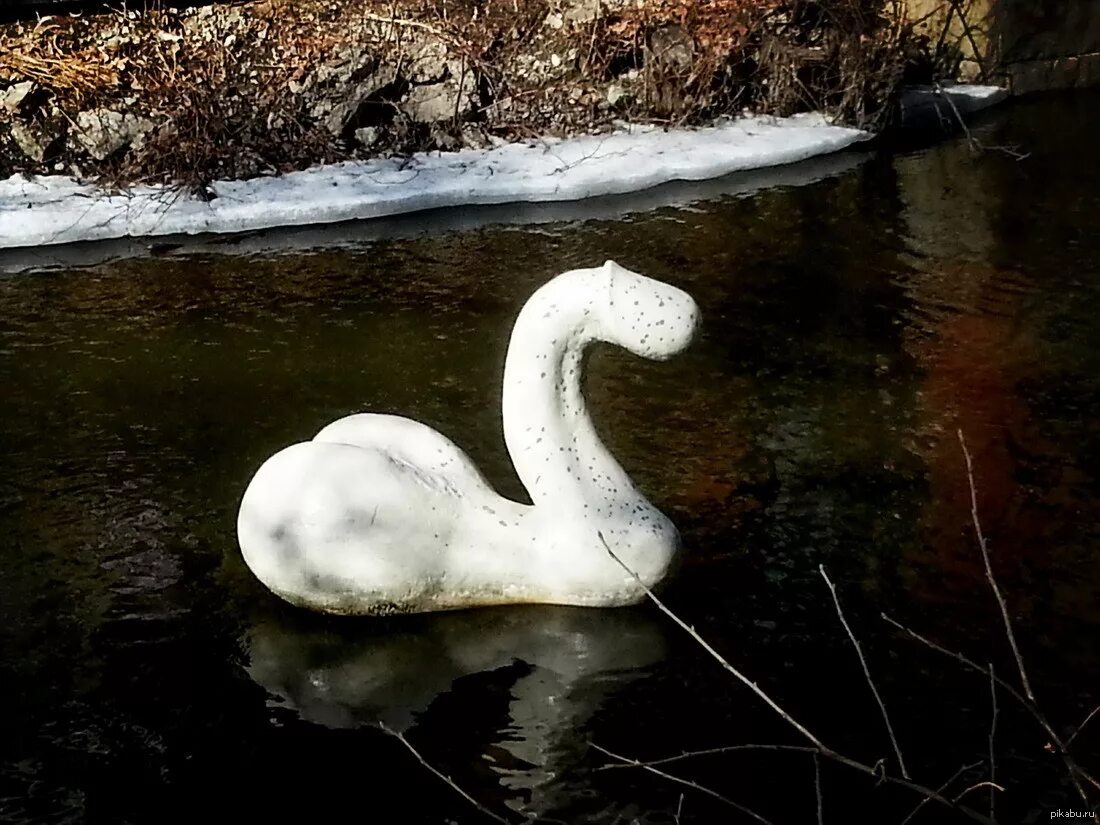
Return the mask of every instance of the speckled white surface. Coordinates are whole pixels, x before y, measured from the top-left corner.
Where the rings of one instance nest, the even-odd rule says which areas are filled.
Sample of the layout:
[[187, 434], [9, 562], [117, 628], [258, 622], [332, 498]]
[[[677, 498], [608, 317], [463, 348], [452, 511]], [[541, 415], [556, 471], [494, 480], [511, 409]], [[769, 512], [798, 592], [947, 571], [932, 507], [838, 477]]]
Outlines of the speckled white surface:
[[608, 341], [646, 358], [664, 360], [689, 345], [698, 323], [698, 309], [688, 293], [607, 262], [603, 267], [565, 272], [536, 291], [521, 310], [511, 337], [504, 371], [502, 412], [505, 440], [517, 473], [533, 502], [532, 506], [505, 499], [492, 490], [466, 455], [446, 437], [415, 421], [395, 416], [360, 414], [336, 421], [313, 438], [277, 453], [259, 469], [242, 499], [237, 530], [245, 561], [262, 582], [285, 600], [316, 610], [348, 614], [378, 614], [449, 609], [481, 605], [533, 602], [595, 606], [629, 605], [644, 599], [644, 588], [607, 553], [600, 536], [647, 587], [666, 577], [679, 550], [679, 535], [670, 520], [645, 499], [600, 440], [588, 416], [581, 390], [583, 351], [592, 341]]

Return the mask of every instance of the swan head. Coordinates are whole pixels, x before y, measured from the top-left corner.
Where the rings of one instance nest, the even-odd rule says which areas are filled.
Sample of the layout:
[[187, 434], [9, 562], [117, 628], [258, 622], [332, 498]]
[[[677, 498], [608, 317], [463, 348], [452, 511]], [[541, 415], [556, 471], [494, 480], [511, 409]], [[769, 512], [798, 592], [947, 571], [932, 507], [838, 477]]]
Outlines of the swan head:
[[602, 327], [608, 341], [624, 347], [636, 355], [654, 360], [665, 360], [684, 350], [694, 338], [699, 322], [700, 315], [698, 307], [690, 295], [676, 287], [631, 271], [610, 260], [595, 271], [606, 281], [607, 304], [603, 309]]

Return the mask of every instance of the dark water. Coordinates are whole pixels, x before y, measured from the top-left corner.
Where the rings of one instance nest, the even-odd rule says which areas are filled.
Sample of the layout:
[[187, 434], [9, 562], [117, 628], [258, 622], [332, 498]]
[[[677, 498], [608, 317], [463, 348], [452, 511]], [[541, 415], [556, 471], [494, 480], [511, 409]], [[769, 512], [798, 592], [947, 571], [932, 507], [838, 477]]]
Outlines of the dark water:
[[[453, 231], [300, 254], [135, 259], [0, 278], [0, 820], [19, 822], [163, 822], [280, 815], [368, 822], [487, 822], [373, 723], [379, 719], [404, 733], [424, 757], [495, 812], [569, 822], [674, 823], [693, 822], [749, 821], [718, 801], [637, 770], [596, 770], [608, 761], [587, 743], [647, 759], [715, 745], [799, 740], [652, 606], [620, 611], [525, 608], [373, 621], [324, 620], [278, 604], [244, 567], [234, 540], [235, 505], [253, 472], [266, 456], [352, 410], [397, 411], [434, 425], [464, 447], [504, 493], [520, 496], [498, 425], [501, 366], [511, 319], [532, 289], [557, 271], [612, 259], [690, 290], [705, 312], [703, 337], [686, 355], [659, 365], [606, 349], [593, 355], [587, 389], [598, 427], [643, 490], [682, 527], [687, 562], [666, 593], [667, 603], [831, 745], [869, 763], [893, 754], [817, 567], [826, 564], [861, 640], [913, 775], [932, 787], [989, 753], [990, 685], [890, 630], [881, 611], [1017, 680], [970, 526], [966, 473], [954, 430], [962, 427], [974, 456], [981, 515], [1037, 696], [1063, 737], [1100, 701], [1100, 422], [1100, 170], [1095, 153], [1100, 97], [1024, 101], [978, 132], [985, 143], [1018, 143], [1033, 154], [1022, 163], [996, 152], [974, 157], [962, 141], [879, 155], [823, 181], [617, 219]], [[746, 751], [667, 766], [778, 822], [816, 822], [813, 761], [803, 754]], [[1049, 808], [1081, 808], [1042, 735], [1002, 691], [995, 743], [1001, 821], [1047, 820]], [[900, 821], [917, 801], [825, 763], [821, 775], [824, 822]], [[1100, 723], [1074, 741], [1081, 762], [1100, 769]], [[954, 792], [988, 776], [984, 765], [961, 777]], [[930, 805], [918, 822], [951, 818]], [[987, 813], [984, 789], [968, 798]]]

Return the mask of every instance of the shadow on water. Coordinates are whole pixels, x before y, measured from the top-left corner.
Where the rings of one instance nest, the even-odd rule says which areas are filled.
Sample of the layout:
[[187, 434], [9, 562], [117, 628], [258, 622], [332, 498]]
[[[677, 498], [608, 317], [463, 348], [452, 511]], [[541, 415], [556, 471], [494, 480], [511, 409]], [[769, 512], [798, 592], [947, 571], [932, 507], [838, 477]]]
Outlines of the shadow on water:
[[[966, 477], [954, 430], [963, 428], [974, 456], [982, 517], [1036, 691], [1063, 734], [1100, 702], [1100, 326], [1100, 169], [1089, 158], [1100, 118], [1095, 94], [1016, 103], [1001, 121], [980, 125], [982, 142], [1021, 144], [1033, 154], [1022, 164], [998, 153], [973, 157], [961, 141], [877, 155], [811, 183], [612, 217], [345, 241], [311, 250], [137, 257], [0, 278], [0, 456], [0, 820], [18, 822], [158, 822], [236, 816], [359, 816], [382, 822], [479, 822], [478, 814], [369, 721], [387, 718], [433, 763], [495, 811], [530, 811], [560, 822], [673, 823], [683, 789], [634, 770], [604, 771], [589, 742], [645, 759], [728, 743], [794, 741], [772, 716], [651, 608], [603, 613], [549, 608], [347, 622], [318, 619], [279, 605], [246, 570], [234, 540], [236, 508], [246, 483], [266, 456], [354, 410], [397, 412], [429, 423], [461, 445], [503, 494], [522, 497], [499, 431], [500, 375], [511, 322], [526, 296], [554, 272], [610, 258], [690, 290], [703, 309], [702, 337], [684, 356], [660, 365], [603, 347], [592, 355], [586, 389], [596, 426], [642, 490], [682, 528], [686, 563], [665, 594], [669, 605], [828, 742], [869, 762], [889, 755], [874, 706], [817, 570], [826, 564], [867, 654], [913, 773], [934, 786], [988, 752], [989, 686], [891, 633], [881, 611], [1010, 675], [1013, 669], [972, 536]], [[788, 755], [743, 753], [682, 764], [680, 772], [779, 822], [814, 821], [813, 764]], [[1046, 821], [1051, 809], [1073, 807], [1073, 794], [1027, 717], [1002, 697], [997, 730], [1000, 821]], [[914, 802], [827, 765], [822, 778], [827, 822], [901, 820]], [[720, 802], [687, 792], [681, 823], [730, 821]], [[1100, 765], [1100, 728], [1078, 737], [1081, 762]]]

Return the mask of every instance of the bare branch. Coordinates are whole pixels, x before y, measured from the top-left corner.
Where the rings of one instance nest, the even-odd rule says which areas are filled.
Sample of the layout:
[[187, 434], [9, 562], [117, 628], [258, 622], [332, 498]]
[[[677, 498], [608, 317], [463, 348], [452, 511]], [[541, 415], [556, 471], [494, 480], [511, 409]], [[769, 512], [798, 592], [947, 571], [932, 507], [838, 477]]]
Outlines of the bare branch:
[[[1083, 770], [1080, 766], [1075, 763], [1071, 762], [1069, 767], [1075, 774], [1083, 778], [1093, 786], [1100, 790], [1100, 782]], [[1088, 801], [1086, 796], [1086, 798], [1086, 804]]]
[[686, 786], [711, 797], [745, 814], [751, 818], [766, 825], [773, 825], [770, 821], [754, 811], [728, 798], [723, 795], [692, 780], [670, 774], [652, 766], [612, 752], [594, 743], [589, 743], [591, 747], [600, 752], [629, 766], [640, 768], [667, 780]]
[[955, 797], [953, 801], [958, 802], [966, 795], [972, 791], [984, 787], [990, 787], [991, 791], [999, 791], [1004, 792], [1004, 787], [988, 781], [981, 781], [983, 782], [976, 783], [966, 788]]
[[1080, 733], [1099, 712], [1100, 714], [1100, 705], [1097, 705], [1076, 728], [1065, 743], [1067, 747], [1073, 742]]
[[824, 825], [823, 800], [819, 755], [817, 752], [813, 752], [814, 777], [814, 781], [816, 800], [816, 808], [818, 825]]
[[380, 720], [376, 723], [380, 730], [395, 738], [428, 770], [449, 786], [479, 811], [496, 822], [506, 825], [512, 825], [511, 821], [493, 812], [480, 803], [460, 787], [449, 777], [428, 762], [409, 742], [402, 733], [390, 728]]
[[665, 765], [703, 756], [720, 755], [741, 751], [771, 751], [808, 753], [815, 754], [821, 752], [818, 748], [807, 746], [764, 744], [742, 744], [738, 745], [724, 746], [685, 752], [677, 755], [650, 760], [646, 760], [628, 765], [619, 765], [611, 764], [598, 767], [596, 771], [620, 769], [626, 767], [651, 766]]
[[[990, 730], [988, 738], [989, 754], [989, 781], [992, 786], [996, 779], [995, 738], [998, 715], [995, 672], [991, 661], [988, 665], [990, 676], [990, 691], [992, 712]], [[995, 794], [991, 786], [990, 794], [990, 818], [995, 820]]]
[[880, 766], [868, 765], [825, 746], [817, 737], [785, 711], [754, 682], [735, 668], [691, 627], [666, 606], [638, 576], [635, 572], [620, 559], [610, 547], [602, 533], [598, 532], [598, 536], [606, 551], [638, 584], [654, 604], [688, 634], [713, 658], [739, 681], [748, 687], [784, 720], [813, 744], [821, 754], [838, 763], [880, 781], [900, 786], [933, 799], [942, 805], [957, 811], [974, 820], [992, 825], [992, 820], [965, 805], [957, 805], [939, 793], [911, 780], [888, 775]]
[[[983, 763], [979, 761], [962, 766], [958, 769], [940, 786], [936, 789], [938, 793], [943, 794], [947, 789], [956, 779], [969, 770], [979, 767]], [[901, 825], [908, 825], [931, 799], [925, 796], [901, 823]]]
[[910, 779], [899, 744], [896, 737], [884, 702], [873, 680], [860, 644], [846, 619], [841, 606], [836, 589], [823, 564], [818, 566], [820, 573], [831, 593], [838, 617], [852, 644], [858, 657], [868, 685], [880, 710], [886, 730], [897, 758], [902, 777]]
[[[982, 151], [989, 150], [1001, 152], [1018, 161], [1022, 161], [1030, 157], [1031, 152], [1022, 152], [1018, 149], [1004, 145], [986, 146], [973, 136], [957, 106], [938, 81], [934, 86], [937, 93], [948, 105], [952, 111], [958, 124], [963, 132], [968, 144], [972, 150], [976, 154]], [[946, 123], [945, 119], [941, 118], [941, 123]]]
[[957, 435], [965, 460], [971, 500], [971, 515], [986, 571], [986, 577], [999, 606], [1005, 631], [1015, 659], [1025, 694], [1032, 703], [1036, 702], [1015, 637], [1007, 606], [993, 573], [986, 539], [983, 533], [978, 514], [977, 495], [973, 472], [972, 460], [961, 429], [958, 429]]
[[947, 649], [898, 622], [883, 612], [880, 616], [890, 624], [931, 649], [960, 663], [966, 667], [991, 679], [1000, 687], [1008, 693], [1028, 711], [1044, 731], [1049, 739], [1052, 748], [1061, 755], [1070, 774], [1071, 779], [1079, 795], [1087, 806], [1089, 799], [1078, 779], [1078, 775], [1100, 788], [1095, 779], [1076, 764], [1066, 749], [1064, 744], [1040, 709], [1012, 685], [985, 667], [979, 665], [961, 653]]
[[603, 535], [600, 531], [598, 535], [606, 550], [619, 565], [642, 586], [647, 595], [657, 606], [662, 611], [684, 630], [712, 657], [728, 672], [753, 692], [784, 720], [821, 751], [833, 752], [812, 733], [780, 706], [754, 682], [735, 668], [691, 627], [684, 622], [662, 603], [641, 580], [611, 549]]

